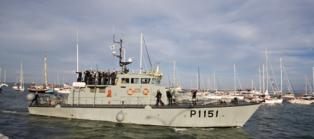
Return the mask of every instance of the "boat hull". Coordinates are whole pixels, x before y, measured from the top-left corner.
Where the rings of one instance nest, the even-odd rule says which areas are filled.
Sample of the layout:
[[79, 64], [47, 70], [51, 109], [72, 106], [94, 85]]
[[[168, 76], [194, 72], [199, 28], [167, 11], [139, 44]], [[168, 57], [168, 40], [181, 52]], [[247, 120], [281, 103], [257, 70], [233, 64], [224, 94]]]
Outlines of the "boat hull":
[[162, 107], [153, 107], [149, 106], [137, 107], [71, 107], [69, 106], [65, 107], [61, 106], [51, 107], [28, 107], [30, 114], [37, 115], [78, 119], [92, 120], [134, 124], [145, 125], [165, 126], [174, 127], [242, 127], [258, 108], [261, 105], [259, 104], [238, 106], [214, 107], [196, 107], [184, 108]]

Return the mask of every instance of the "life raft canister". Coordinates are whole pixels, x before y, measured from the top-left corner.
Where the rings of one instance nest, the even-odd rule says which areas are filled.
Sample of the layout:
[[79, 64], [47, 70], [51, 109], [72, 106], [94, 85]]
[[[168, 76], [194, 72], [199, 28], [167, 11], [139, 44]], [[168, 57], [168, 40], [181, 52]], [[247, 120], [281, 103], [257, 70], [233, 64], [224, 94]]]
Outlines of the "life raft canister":
[[149, 90], [146, 88], [143, 89], [143, 94], [146, 95], [150, 94], [149, 93]]
[[135, 89], [133, 88], [129, 88], [127, 92], [128, 95], [133, 95], [135, 93]]
[[112, 97], [112, 91], [110, 87], [107, 91], [107, 95], [105, 96], [109, 97]]

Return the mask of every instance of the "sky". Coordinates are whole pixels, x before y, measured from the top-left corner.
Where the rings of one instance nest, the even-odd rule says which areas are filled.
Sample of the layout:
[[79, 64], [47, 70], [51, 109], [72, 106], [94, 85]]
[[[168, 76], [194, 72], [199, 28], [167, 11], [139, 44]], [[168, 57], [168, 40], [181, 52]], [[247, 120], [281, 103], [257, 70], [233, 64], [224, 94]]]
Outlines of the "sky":
[[[23, 62], [25, 82], [43, 82], [43, 58], [46, 54], [48, 58], [48, 79], [50, 83], [63, 82], [71, 82], [75, 80], [76, 60], [76, 32], [78, 32], [78, 41], [80, 57], [80, 70], [91, 69], [109, 70], [118, 69], [117, 59], [112, 56], [111, 49], [113, 34], [118, 38], [122, 38], [126, 49], [126, 57], [133, 57], [133, 64], [129, 66], [132, 72], [139, 71], [140, 33], [144, 34], [145, 43], [154, 66], [158, 63], [164, 76], [162, 84], [167, 85], [173, 80], [173, 61], [176, 61], [176, 79], [184, 88], [195, 88], [197, 80], [197, 67], [200, 66], [201, 88], [213, 88], [214, 74], [215, 73], [217, 87], [221, 89], [232, 89], [234, 85], [234, 64], [236, 64], [238, 83], [237, 87], [250, 88], [253, 79], [254, 85], [258, 89], [259, 75], [259, 67], [265, 63], [265, 49], [268, 50], [270, 78], [279, 81], [280, 77], [279, 58], [282, 58], [286, 72], [284, 76], [284, 89], [287, 88], [287, 77], [289, 78], [295, 89], [304, 89], [306, 77], [312, 83], [312, 67], [314, 67], [314, 0], [196, 0], [192, 1], [186, 0], [161, 0], [157, 1], [149, 0], [92, 0], [88, 1], [82, 0], [31, 0], [27, 1], [19, 0], [0, 0], [0, 67], [7, 72], [7, 81], [13, 82], [17, 81], [20, 63]], [[145, 55], [146, 70], [148, 68], [147, 55]]]

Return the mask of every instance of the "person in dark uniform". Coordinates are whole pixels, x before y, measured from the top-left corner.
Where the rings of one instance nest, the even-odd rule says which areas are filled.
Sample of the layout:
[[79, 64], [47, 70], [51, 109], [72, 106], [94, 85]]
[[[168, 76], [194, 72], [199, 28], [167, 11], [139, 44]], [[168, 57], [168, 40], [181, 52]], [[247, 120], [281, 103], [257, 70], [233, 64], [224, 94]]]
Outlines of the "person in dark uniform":
[[239, 104], [237, 103], [239, 102], [237, 97], [234, 97], [236, 98], [232, 99], [231, 103], [235, 104]]
[[196, 105], [196, 98], [197, 90], [193, 90], [191, 91], [192, 93], [192, 101], [193, 105]]
[[77, 72], [78, 74], [77, 82], [81, 82], [82, 80], [82, 72]]
[[171, 89], [167, 89], [166, 93], [168, 101], [168, 105], [172, 105], [172, 96], [170, 90]]
[[159, 104], [163, 106], [164, 104], [161, 99], [162, 95], [162, 94], [159, 89], [157, 90], [156, 99], [157, 97], [156, 102], [156, 106], [160, 105]]
[[37, 104], [38, 106], [38, 99], [39, 97], [38, 92], [36, 92], [34, 97], [30, 105], [31, 107], [35, 101], [36, 106]]
[[0, 87], [0, 93], [2, 93], [2, 87]]

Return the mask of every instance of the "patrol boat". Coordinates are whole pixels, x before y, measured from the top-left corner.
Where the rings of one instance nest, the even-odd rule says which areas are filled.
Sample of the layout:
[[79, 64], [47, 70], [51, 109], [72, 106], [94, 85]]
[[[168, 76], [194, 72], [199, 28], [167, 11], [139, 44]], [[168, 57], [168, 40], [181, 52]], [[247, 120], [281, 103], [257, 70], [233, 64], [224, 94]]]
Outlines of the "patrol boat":
[[[231, 103], [225, 103], [201, 104], [198, 100], [195, 104], [193, 101], [182, 103], [176, 103], [171, 105], [167, 103], [166, 87], [160, 85], [162, 77], [158, 65], [155, 71], [135, 73], [131, 73], [126, 65], [133, 63], [131, 59], [127, 61], [123, 60], [123, 55], [122, 38], [118, 41], [114, 41], [114, 44], [118, 44], [119, 48], [119, 54], [113, 53], [119, 60], [119, 64], [122, 70], [114, 71], [98, 71], [90, 70], [83, 72], [78, 72], [77, 82], [73, 83], [71, 93], [67, 95], [53, 94], [36, 94], [36, 96], [32, 92], [28, 94], [27, 99], [32, 102], [28, 108], [30, 114], [35, 115], [79, 119], [105, 121], [120, 123], [159, 126], [176, 127], [242, 127], [260, 106], [258, 103], [247, 103], [243, 102]], [[160, 100], [166, 104], [163, 105], [156, 105], [157, 98], [156, 97], [157, 92], [162, 94]], [[36, 104], [35, 98], [39, 98]]]

